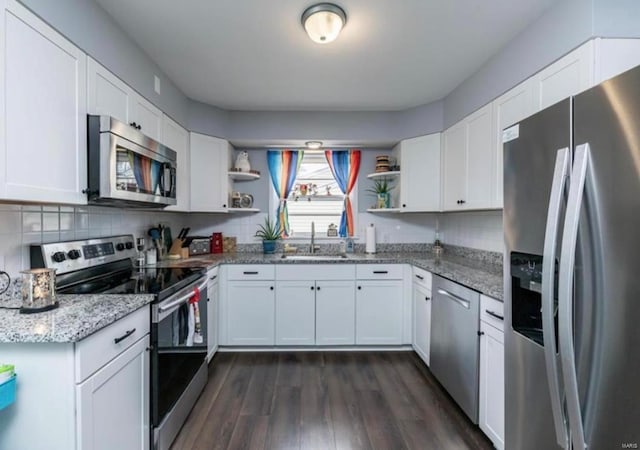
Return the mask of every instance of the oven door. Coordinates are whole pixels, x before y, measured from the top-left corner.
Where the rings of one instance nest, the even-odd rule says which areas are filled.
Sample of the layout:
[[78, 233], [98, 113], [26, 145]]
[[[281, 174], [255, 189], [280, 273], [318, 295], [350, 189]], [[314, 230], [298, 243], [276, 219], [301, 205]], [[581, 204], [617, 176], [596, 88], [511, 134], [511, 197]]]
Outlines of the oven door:
[[145, 136], [138, 131], [112, 118], [103, 116], [89, 116], [89, 199], [90, 203], [116, 205], [133, 204], [150, 207], [163, 207], [176, 204], [176, 152]]
[[[158, 427], [163, 419], [176, 403], [206, 359], [207, 351], [207, 298], [206, 281], [200, 280], [152, 307], [151, 341], [153, 346], [151, 357], [151, 406], [153, 427]], [[199, 292], [199, 300], [194, 293], [196, 287]]]

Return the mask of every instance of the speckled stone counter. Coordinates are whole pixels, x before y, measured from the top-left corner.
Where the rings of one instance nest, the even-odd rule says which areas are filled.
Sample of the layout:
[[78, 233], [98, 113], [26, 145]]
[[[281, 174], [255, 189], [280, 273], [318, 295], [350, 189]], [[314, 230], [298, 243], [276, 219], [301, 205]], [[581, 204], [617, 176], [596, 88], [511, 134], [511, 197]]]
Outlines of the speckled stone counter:
[[[130, 295], [98, 294], [96, 295], [59, 295], [58, 300], [60, 304], [59, 308], [51, 311], [33, 314], [20, 314], [18, 310], [0, 309], [0, 343], [71, 343], [76, 342], [113, 323], [153, 301], [155, 295]], [[11, 305], [3, 302], [2, 306]]]
[[354, 254], [348, 254], [346, 258], [342, 258], [315, 260], [299, 260], [283, 258], [282, 254], [266, 255], [259, 253], [240, 253], [207, 255], [176, 261], [162, 261], [158, 265], [164, 267], [201, 267], [209, 269], [221, 264], [329, 264], [396, 263], [413, 265], [466, 286], [488, 296], [503, 301], [503, 279], [502, 266], [484, 261], [458, 256], [450, 256], [444, 255], [437, 258], [431, 252], [391, 252], [379, 253], [371, 255], [358, 253]]

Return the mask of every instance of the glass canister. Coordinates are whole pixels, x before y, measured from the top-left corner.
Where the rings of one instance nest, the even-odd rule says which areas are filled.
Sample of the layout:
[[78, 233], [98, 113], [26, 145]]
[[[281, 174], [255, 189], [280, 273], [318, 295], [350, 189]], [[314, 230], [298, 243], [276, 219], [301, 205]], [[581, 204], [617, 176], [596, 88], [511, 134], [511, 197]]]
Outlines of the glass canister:
[[56, 290], [56, 279], [55, 275], [56, 269], [46, 269], [34, 269], [22, 271], [22, 285], [21, 289], [22, 297], [22, 306], [19, 313], [33, 313], [47, 311], [58, 307], [55, 290]]

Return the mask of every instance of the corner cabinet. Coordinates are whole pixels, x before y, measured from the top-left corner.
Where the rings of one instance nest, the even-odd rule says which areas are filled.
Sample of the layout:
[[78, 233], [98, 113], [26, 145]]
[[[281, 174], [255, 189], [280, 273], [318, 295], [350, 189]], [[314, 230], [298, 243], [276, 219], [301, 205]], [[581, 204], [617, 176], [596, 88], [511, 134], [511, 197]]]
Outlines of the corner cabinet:
[[157, 141], [162, 142], [163, 116], [162, 111], [140, 95], [119, 78], [89, 56], [87, 67], [88, 107], [89, 114], [112, 116], [120, 121], [138, 129], [147, 136]]
[[176, 205], [168, 206], [165, 211], [179, 211], [188, 212], [190, 209], [190, 170], [189, 147], [189, 132], [177, 123], [167, 116], [163, 114], [162, 125], [162, 143], [177, 153], [177, 182], [176, 191], [177, 201]]
[[393, 150], [400, 168], [400, 183], [399, 198], [396, 203], [401, 212], [426, 212], [441, 211], [441, 176], [441, 132], [401, 141]]
[[233, 148], [228, 141], [214, 137], [192, 132], [190, 136], [190, 210], [194, 212], [228, 212], [228, 202], [229, 184], [228, 169]]
[[0, 51], [0, 108], [2, 112], [0, 119], [0, 199], [5, 200], [73, 204], [86, 204], [86, 195], [81, 192], [86, 186], [86, 55], [70, 42], [16, 1], [12, 0], [1, 0], [0, 32], [2, 44]]

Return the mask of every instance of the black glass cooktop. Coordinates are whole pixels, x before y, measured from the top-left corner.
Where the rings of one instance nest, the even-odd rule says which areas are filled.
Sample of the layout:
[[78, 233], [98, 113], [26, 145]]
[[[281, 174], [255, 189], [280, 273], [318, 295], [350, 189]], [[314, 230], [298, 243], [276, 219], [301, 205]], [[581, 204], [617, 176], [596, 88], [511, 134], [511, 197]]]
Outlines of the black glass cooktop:
[[142, 269], [130, 268], [101, 275], [97, 274], [84, 280], [76, 280], [71, 284], [59, 287], [57, 292], [61, 294], [155, 294], [161, 299], [179, 290], [200, 278], [203, 274], [202, 269], [184, 268], [146, 268]]

